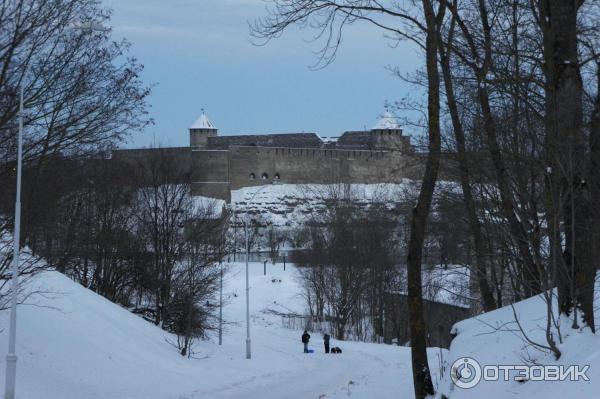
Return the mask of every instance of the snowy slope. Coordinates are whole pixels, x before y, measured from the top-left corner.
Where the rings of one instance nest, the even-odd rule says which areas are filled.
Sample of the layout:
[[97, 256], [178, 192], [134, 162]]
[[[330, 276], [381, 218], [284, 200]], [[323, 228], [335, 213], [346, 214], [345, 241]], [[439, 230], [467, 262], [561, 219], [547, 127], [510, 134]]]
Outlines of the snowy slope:
[[[293, 228], [301, 225], [312, 215], [325, 209], [332, 190], [341, 191], [345, 189], [344, 185], [306, 184], [278, 184], [243, 188], [231, 191], [231, 206], [237, 215], [249, 214], [250, 218], [260, 218], [265, 223], [271, 223], [276, 226]], [[384, 204], [390, 210], [413, 203], [417, 196], [420, 182], [404, 179], [401, 183], [363, 184], [353, 184], [349, 186], [349, 197], [353, 199], [357, 206], [367, 208], [376, 204]], [[451, 192], [461, 192], [456, 183], [441, 181], [436, 185], [436, 193]]]
[[[408, 398], [412, 391], [409, 348], [346, 342], [332, 342], [345, 350], [341, 356], [321, 353], [321, 337], [314, 336], [310, 344], [317, 352], [309, 355], [301, 354], [300, 331], [284, 329], [279, 317], [264, 311], [269, 309], [302, 313], [303, 305], [293, 266], [283, 272], [281, 265], [269, 265], [268, 276], [262, 276], [262, 264], [251, 264], [252, 360], [245, 360], [245, 283], [243, 265], [233, 264], [226, 284], [225, 295], [229, 303], [223, 310], [229, 323], [221, 348], [213, 340], [201, 342], [195, 347], [195, 359], [182, 358], [169, 343], [173, 336], [73, 282], [57, 272], [48, 272], [38, 275], [27, 288], [45, 292], [30, 299], [29, 305], [19, 306], [17, 353], [18, 351], [17, 390], [19, 398], [71, 399], [90, 398], [143, 398], [148, 399], [171, 398], [259, 398], [263, 399], [356, 397], [361, 398]], [[0, 348], [2, 355], [7, 345], [8, 311], [0, 312]], [[431, 367], [437, 370], [439, 350], [431, 349]], [[0, 372], [4, 373], [4, 356], [0, 356]], [[271, 283], [272, 276], [283, 281]]]
[[[447, 359], [450, 364], [461, 357], [471, 357], [482, 365], [569, 365], [590, 366], [587, 374], [591, 381], [532, 381], [516, 382], [512, 371], [510, 381], [482, 381], [473, 388], [465, 389], [454, 387], [447, 372], [442, 383], [444, 393], [452, 399], [484, 398], [489, 399], [520, 398], [535, 399], [596, 398], [600, 397], [600, 336], [592, 334], [587, 328], [575, 330], [571, 328], [572, 321], [565, 318], [560, 320], [563, 343], [558, 345], [562, 353], [561, 359], [557, 360], [549, 352], [536, 349], [526, 341], [515, 320], [515, 313], [527, 336], [531, 341], [546, 344], [544, 339], [546, 318], [545, 309], [546, 303], [539, 297], [533, 297], [515, 304], [513, 309], [509, 306], [459, 322], [454, 327], [457, 337], [453, 340]], [[596, 309], [600, 306], [599, 285], [596, 289]], [[596, 326], [600, 321], [600, 317], [596, 311]]]

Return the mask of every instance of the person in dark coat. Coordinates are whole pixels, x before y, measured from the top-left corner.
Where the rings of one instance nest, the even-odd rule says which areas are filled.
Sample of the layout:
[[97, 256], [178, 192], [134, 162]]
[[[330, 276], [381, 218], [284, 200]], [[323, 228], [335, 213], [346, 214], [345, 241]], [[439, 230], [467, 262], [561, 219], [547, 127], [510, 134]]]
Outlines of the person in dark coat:
[[304, 345], [304, 353], [308, 353], [308, 345], [310, 338], [310, 336], [306, 330], [305, 330], [302, 336], [302, 342]]
[[329, 353], [330, 351], [330, 335], [326, 333], [325, 333], [323, 337], [325, 350], [325, 353]]

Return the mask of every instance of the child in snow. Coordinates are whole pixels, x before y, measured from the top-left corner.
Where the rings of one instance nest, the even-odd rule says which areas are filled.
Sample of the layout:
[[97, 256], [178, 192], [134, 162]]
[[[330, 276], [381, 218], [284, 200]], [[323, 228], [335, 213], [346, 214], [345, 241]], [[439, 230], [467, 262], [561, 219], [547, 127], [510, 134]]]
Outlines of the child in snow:
[[325, 353], [329, 353], [330, 351], [330, 335], [326, 333], [325, 333], [323, 337], [325, 350]]

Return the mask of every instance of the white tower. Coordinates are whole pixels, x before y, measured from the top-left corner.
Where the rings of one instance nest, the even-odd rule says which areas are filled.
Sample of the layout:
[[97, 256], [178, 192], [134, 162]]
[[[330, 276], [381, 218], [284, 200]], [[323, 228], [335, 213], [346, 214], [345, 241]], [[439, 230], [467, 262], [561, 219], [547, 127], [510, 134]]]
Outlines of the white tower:
[[213, 125], [204, 112], [203, 108], [200, 116], [192, 125], [189, 129], [190, 137], [190, 146], [196, 148], [205, 148], [207, 144], [208, 137], [216, 137], [218, 133], [218, 129]]

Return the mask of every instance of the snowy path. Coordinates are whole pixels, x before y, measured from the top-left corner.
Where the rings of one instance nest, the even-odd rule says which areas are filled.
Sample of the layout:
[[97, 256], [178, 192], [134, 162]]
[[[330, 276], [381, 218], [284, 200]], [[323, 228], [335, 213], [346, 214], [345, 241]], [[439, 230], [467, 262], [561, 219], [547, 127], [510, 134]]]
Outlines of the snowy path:
[[[296, 278], [296, 269], [290, 266], [284, 273], [281, 266], [269, 266], [267, 277], [262, 275], [262, 264], [251, 264], [251, 314], [252, 360], [245, 359], [245, 280], [243, 264], [233, 264], [225, 285], [224, 293], [228, 303], [224, 310], [224, 317], [229, 323], [223, 337], [223, 346], [217, 346], [215, 337], [208, 341], [197, 342], [193, 359], [182, 358], [171, 344], [173, 336], [73, 282], [55, 271], [38, 276], [32, 285], [54, 294], [37, 297], [35, 306], [22, 306], [19, 310], [17, 392], [19, 399], [70, 399], [91, 398], [114, 399], [316, 399], [348, 397], [370, 399], [407, 398], [412, 396], [412, 382], [409, 348], [352, 342], [332, 341], [332, 346], [340, 346], [344, 351], [341, 355], [323, 354], [322, 337], [314, 333], [310, 345], [317, 353], [303, 354], [300, 339], [301, 331], [283, 328], [280, 316], [264, 311], [270, 309], [285, 312], [303, 313], [304, 304]], [[9, 312], [0, 312], [0, 330], [5, 329]], [[6, 333], [0, 333], [0, 348], [6, 348]], [[4, 360], [0, 355], [0, 373], [4, 372]], [[434, 369], [439, 362], [432, 356], [431, 365]]]
[[[264, 307], [292, 310], [302, 314], [302, 300], [297, 296], [298, 289], [293, 268], [285, 272], [276, 266], [270, 266], [268, 276], [262, 276], [262, 265], [254, 264], [251, 268], [251, 312], [253, 316], [252, 333], [253, 358], [245, 361], [257, 368], [255, 374], [248, 378], [238, 380], [234, 378], [227, 383], [219, 386], [194, 391], [188, 398], [199, 398], [208, 397], [218, 399], [251, 398], [272, 399], [299, 398], [327, 398], [342, 397], [371, 398], [410, 397], [412, 393], [412, 376], [409, 365], [410, 359], [410, 349], [381, 345], [336, 341], [332, 342], [332, 346], [341, 346], [344, 352], [340, 355], [325, 354], [321, 334], [312, 334], [309, 347], [315, 349], [315, 354], [303, 354], [300, 339], [301, 332], [279, 327], [279, 317], [265, 314]], [[237, 338], [241, 344], [245, 338], [245, 303], [242, 270], [233, 276], [229, 286], [237, 295], [228, 308], [229, 319], [237, 320], [239, 324], [230, 331], [227, 340]], [[280, 369], [270, 367], [270, 363], [276, 359], [285, 363]], [[282, 283], [271, 283], [271, 278], [281, 279]]]

